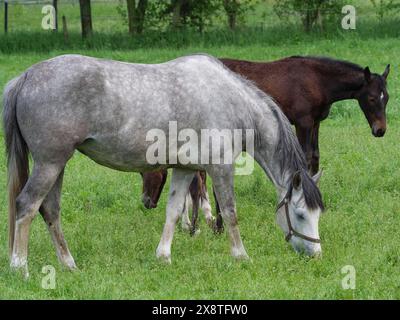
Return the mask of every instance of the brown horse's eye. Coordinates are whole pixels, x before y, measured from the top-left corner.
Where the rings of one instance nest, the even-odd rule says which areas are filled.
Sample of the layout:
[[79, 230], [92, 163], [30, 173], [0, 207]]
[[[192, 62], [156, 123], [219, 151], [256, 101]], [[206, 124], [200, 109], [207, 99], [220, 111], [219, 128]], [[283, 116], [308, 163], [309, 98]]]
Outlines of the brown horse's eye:
[[369, 102], [373, 103], [377, 100], [373, 97], [369, 97], [369, 100], [368, 98]]

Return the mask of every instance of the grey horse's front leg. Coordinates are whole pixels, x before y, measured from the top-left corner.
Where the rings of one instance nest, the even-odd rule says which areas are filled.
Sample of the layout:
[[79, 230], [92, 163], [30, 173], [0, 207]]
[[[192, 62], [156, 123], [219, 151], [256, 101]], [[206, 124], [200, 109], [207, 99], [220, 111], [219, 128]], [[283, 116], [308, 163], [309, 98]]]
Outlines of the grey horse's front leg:
[[174, 169], [173, 171], [169, 193], [169, 198], [166, 211], [166, 220], [160, 242], [157, 248], [156, 253], [157, 258], [161, 259], [171, 264], [171, 246], [176, 224], [184, 209], [185, 198], [188, 192], [189, 186], [193, 179], [195, 172], [181, 169]]
[[234, 168], [230, 165], [223, 165], [219, 166], [213, 166], [207, 171], [213, 180], [214, 190], [221, 210], [221, 214], [227, 227], [231, 244], [231, 252], [232, 256], [238, 259], [247, 259], [249, 258], [243, 245], [239, 230], [237, 218], [234, 194], [234, 187], [233, 180]]

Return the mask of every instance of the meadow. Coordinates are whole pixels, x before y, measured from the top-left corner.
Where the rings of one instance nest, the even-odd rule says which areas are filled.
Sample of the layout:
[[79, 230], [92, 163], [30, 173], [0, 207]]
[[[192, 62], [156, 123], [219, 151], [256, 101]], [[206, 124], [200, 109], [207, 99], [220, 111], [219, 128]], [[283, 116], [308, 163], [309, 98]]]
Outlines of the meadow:
[[[141, 203], [141, 179], [139, 174], [118, 172], [98, 165], [77, 152], [67, 166], [63, 185], [62, 208], [63, 230], [80, 271], [72, 273], [61, 269], [48, 233], [40, 215], [35, 219], [31, 232], [29, 263], [31, 278], [27, 281], [9, 271], [7, 240], [7, 212], [6, 171], [3, 136], [0, 132], [0, 298], [7, 299], [400, 299], [400, 158], [399, 154], [400, 120], [399, 32], [396, 24], [375, 21], [360, 23], [354, 31], [333, 30], [323, 34], [316, 32], [306, 36], [295, 27], [244, 28], [235, 33], [213, 30], [202, 35], [188, 34], [151, 33], [134, 40], [123, 34], [98, 33], [90, 42], [82, 42], [77, 34], [71, 33], [70, 43], [65, 44], [61, 35], [36, 31], [29, 33], [21, 31], [0, 36], [0, 90], [11, 79], [36, 62], [65, 53], [76, 53], [131, 62], [156, 63], [191, 53], [206, 52], [215, 56], [268, 61], [292, 55], [323, 55], [348, 60], [370, 68], [374, 72], [382, 73], [387, 63], [393, 65], [388, 81], [388, 129], [384, 138], [374, 138], [356, 100], [334, 104], [330, 117], [322, 123], [320, 135], [321, 166], [324, 171], [320, 186], [327, 209], [320, 220], [323, 255], [322, 259], [308, 259], [297, 255], [284, 240], [284, 236], [275, 222], [276, 195], [273, 186], [258, 166], [252, 175], [236, 177], [235, 187], [240, 230], [251, 261], [236, 262], [229, 254], [229, 243], [226, 233], [215, 236], [200, 216], [200, 235], [192, 238], [177, 227], [172, 250], [172, 265], [164, 265], [156, 260], [155, 253], [165, 219], [166, 191], [162, 195], [158, 208], [148, 211]], [[48, 290], [42, 289], [42, 267], [50, 264], [56, 268], [56, 289]], [[348, 265], [354, 266], [356, 273], [356, 286], [353, 291], [342, 288], [342, 268]]]

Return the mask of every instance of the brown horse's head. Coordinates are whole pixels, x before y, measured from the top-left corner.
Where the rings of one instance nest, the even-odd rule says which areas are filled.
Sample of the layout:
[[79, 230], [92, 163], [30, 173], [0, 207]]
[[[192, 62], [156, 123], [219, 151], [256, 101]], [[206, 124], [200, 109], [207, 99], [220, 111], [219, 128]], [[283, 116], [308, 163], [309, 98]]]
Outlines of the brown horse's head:
[[141, 173], [143, 181], [143, 186], [142, 201], [145, 207], [148, 209], [156, 208], [162, 191], [166, 181], [167, 177], [167, 170], [162, 170], [160, 171]]
[[363, 86], [356, 96], [358, 102], [365, 115], [372, 130], [372, 134], [376, 137], [380, 137], [384, 136], [386, 129], [386, 105], [389, 99], [389, 96], [386, 87], [386, 80], [390, 70], [390, 65], [388, 65], [382, 75], [371, 73], [367, 66], [364, 70], [364, 74], [365, 80]]

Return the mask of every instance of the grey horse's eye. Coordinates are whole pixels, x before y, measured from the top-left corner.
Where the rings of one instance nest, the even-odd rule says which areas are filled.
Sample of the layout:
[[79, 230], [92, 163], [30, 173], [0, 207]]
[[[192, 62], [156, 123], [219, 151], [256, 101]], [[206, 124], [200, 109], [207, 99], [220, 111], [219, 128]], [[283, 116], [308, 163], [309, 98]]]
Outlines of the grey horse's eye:
[[295, 214], [297, 219], [301, 221], [306, 220], [306, 214], [304, 210], [302, 209], [295, 209]]

